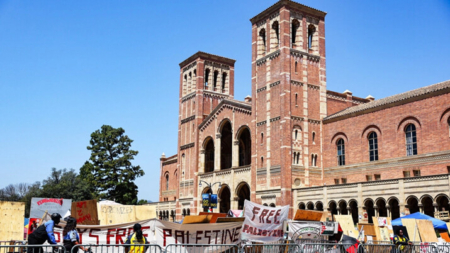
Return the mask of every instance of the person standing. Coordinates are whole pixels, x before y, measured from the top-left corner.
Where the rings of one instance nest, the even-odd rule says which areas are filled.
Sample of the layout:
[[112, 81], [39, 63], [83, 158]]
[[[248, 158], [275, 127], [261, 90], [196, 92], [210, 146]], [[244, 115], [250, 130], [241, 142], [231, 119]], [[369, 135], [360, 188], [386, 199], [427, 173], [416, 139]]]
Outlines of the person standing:
[[[61, 218], [62, 218], [60, 214], [56, 213], [51, 214], [51, 219], [40, 226], [28, 236], [28, 245], [41, 245], [47, 241], [52, 245], [56, 245], [57, 244], [55, 239], [54, 232], [54, 226], [58, 224], [59, 224]], [[39, 248], [35, 247], [29, 247], [27, 251], [29, 253], [36, 253], [40, 252]]]
[[148, 247], [148, 246], [143, 247], [142, 245], [146, 244], [149, 244], [147, 239], [144, 235], [143, 237], [142, 229], [141, 225], [137, 223], [133, 227], [134, 233], [130, 235], [125, 243], [127, 245], [141, 245], [142, 246], [138, 246], [125, 246], [125, 253], [143, 253], [147, 251]]
[[81, 248], [84, 252], [88, 251], [90, 250], [82, 246], [73, 248], [75, 245], [79, 245], [79, 237], [78, 233], [76, 229], [77, 223], [76, 219], [72, 217], [67, 217], [69, 218], [65, 218], [66, 224], [66, 225], [63, 230], [63, 244], [66, 251], [67, 252], [77, 253], [78, 252], [78, 248]]

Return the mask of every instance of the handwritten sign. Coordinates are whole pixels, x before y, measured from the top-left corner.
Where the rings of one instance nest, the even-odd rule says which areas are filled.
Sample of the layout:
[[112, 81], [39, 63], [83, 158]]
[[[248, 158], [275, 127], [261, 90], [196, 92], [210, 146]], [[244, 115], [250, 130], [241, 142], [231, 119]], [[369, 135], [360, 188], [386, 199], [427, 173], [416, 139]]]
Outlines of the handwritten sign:
[[77, 220], [77, 224], [90, 225], [99, 225], [98, 215], [97, 210], [97, 201], [95, 200], [88, 200], [86, 201], [72, 202], [71, 215], [73, 217]]

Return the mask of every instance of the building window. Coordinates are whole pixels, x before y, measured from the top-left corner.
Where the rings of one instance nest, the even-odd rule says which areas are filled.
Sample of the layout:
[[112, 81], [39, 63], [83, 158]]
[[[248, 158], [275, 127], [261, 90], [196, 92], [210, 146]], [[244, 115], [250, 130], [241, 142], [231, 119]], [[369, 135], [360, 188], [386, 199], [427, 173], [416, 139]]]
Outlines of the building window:
[[341, 178], [341, 180], [342, 184], [346, 184], [347, 183], [347, 179], [345, 178]]
[[296, 92], [295, 97], [295, 105], [298, 106], [298, 95]]
[[261, 133], [261, 144], [265, 143], [264, 142], [264, 135], [265, 134]]
[[312, 154], [311, 157], [311, 166], [315, 166], [313, 167], [317, 166], [317, 155], [316, 154]]
[[291, 32], [291, 38], [292, 46], [294, 49], [297, 45], [296, 44], [297, 31], [300, 26], [300, 22], [296, 19], [295, 18], [292, 22], [291, 27], [292, 31]]
[[339, 183], [339, 179], [334, 179], [334, 182], [337, 186]]
[[222, 92], [225, 92], [225, 88], [226, 84], [227, 73], [224, 72], [222, 75]]
[[315, 134], [316, 136], [315, 132], [312, 132], [312, 143], [315, 144]]
[[266, 33], [265, 29], [261, 29], [259, 35], [261, 37], [262, 43], [262, 48], [261, 52], [262, 50], [262, 55], [264, 55], [266, 51]]
[[296, 60], [295, 64], [295, 68], [293, 69], [295, 69], [295, 73], [299, 72], [297, 70], [298, 65], [297, 67], [298, 63]]
[[219, 73], [218, 71], [214, 71], [213, 82], [213, 88], [215, 92], [217, 89], [217, 81]]
[[381, 175], [379, 174], [375, 174], [374, 177], [375, 181], [377, 181], [381, 180]]
[[265, 158], [261, 157], [261, 167], [265, 166], [264, 165], [264, 159]]
[[406, 139], [406, 146], [407, 156], [417, 155], [417, 145], [416, 128], [414, 124], [410, 124], [406, 127], [405, 131]]
[[278, 21], [275, 21], [272, 25], [273, 32], [275, 33], [274, 43], [273, 44], [273, 48], [271, 49], [275, 49], [279, 47], [279, 25]]
[[315, 29], [314, 25], [310, 25], [308, 28], [308, 48], [311, 49], [312, 49], [313, 38], [315, 30]]
[[375, 132], [371, 132], [369, 135], [369, 153], [370, 161], [377, 161], [378, 159], [378, 148], [377, 135]]
[[345, 165], [345, 145], [343, 140], [342, 138], [337, 141], [337, 151], [338, 165], [341, 166]]
[[410, 177], [410, 171], [403, 171], [403, 176], [406, 178]]
[[207, 91], [208, 89], [208, 84], [210, 72], [210, 70], [208, 69], [205, 70], [204, 86], [204, 87]]
[[169, 188], [169, 175], [166, 175], [166, 190], [170, 189]]
[[366, 181], [372, 181], [372, 176], [370, 175], [366, 175]]
[[298, 136], [298, 132], [297, 128], [294, 132], [294, 140], [297, 140]]
[[421, 175], [420, 170], [413, 170], [413, 173], [414, 177], [420, 177]]

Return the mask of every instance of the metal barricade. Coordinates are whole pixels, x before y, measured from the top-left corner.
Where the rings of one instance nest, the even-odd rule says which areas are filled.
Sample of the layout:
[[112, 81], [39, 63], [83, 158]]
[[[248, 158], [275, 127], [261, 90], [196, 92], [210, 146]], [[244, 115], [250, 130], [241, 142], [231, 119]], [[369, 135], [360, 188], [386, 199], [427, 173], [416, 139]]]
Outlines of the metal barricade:
[[354, 248], [353, 253], [354, 251], [355, 253], [358, 248], [353, 245], [349, 244], [333, 243], [308, 243], [300, 245], [300, 252], [303, 253], [340, 253], [351, 252], [350, 248]]
[[246, 253], [298, 253], [300, 249], [298, 244], [292, 243], [285, 243], [283, 244], [247, 244], [243, 246], [243, 252]]
[[[125, 253], [129, 251], [132, 247], [142, 249], [141, 247], [143, 247], [142, 253], [161, 253], [163, 252], [162, 248], [158, 245], [152, 244], [133, 244], [135, 245], [127, 244], [99, 244], [101, 245], [93, 244], [83, 244], [81, 245], [79, 244], [74, 246], [71, 251], [66, 253], [83, 253], [82, 247], [88, 250], [86, 253]], [[136, 250], [133, 251], [136, 252]]]
[[400, 253], [398, 252], [398, 248], [396, 245], [392, 244], [360, 244], [358, 248], [358, 253]]
[[419, 243], [421, 244], [407, 245], [400, 245], [397, 247], [398, 253], [438, 253], [438, 248], [434, 245], [430, 243]]
[[376, 245], [380, 245], [393, 244], [391, 241], [381, 241], [373, 240], [369, 240], [370, 241], [366, 241], [364, 244]]
[[66, 253], [65, 248], [61, 245], [1, 245], [0, 248], [0, 253]]
[[220, 252], [227, 253], [239, 253], [239, 249], [238, 245], [234, 244], [168, 244], [165, 249], [165, 253], [222, 253]]

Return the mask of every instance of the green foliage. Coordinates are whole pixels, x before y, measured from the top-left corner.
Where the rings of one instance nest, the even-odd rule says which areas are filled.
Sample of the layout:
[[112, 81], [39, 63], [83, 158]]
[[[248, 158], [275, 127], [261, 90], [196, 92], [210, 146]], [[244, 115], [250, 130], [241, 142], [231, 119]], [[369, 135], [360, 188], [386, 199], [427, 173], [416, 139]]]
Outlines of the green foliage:
[[136, 178], [144, 175], [144, 171], [138, 166], [133, 166], [131, 162], [138, 153], [138, 151], [130, 150], [132, 141], [126, 134], [123, 128], [114, 128], [107, 125], [103, 125], [100, 130], [97, 130], [91, 134], [90, 146], [86, 148], [91, 151], [91, 158], [84, 164], [80, 170], [80, 175], [85, 181], [89, 183], [91, 190], [97, 198], [113, 200], [122, 204], [136, 204], [138, 201], [137, 197], [138, 189], [134, 182]]

